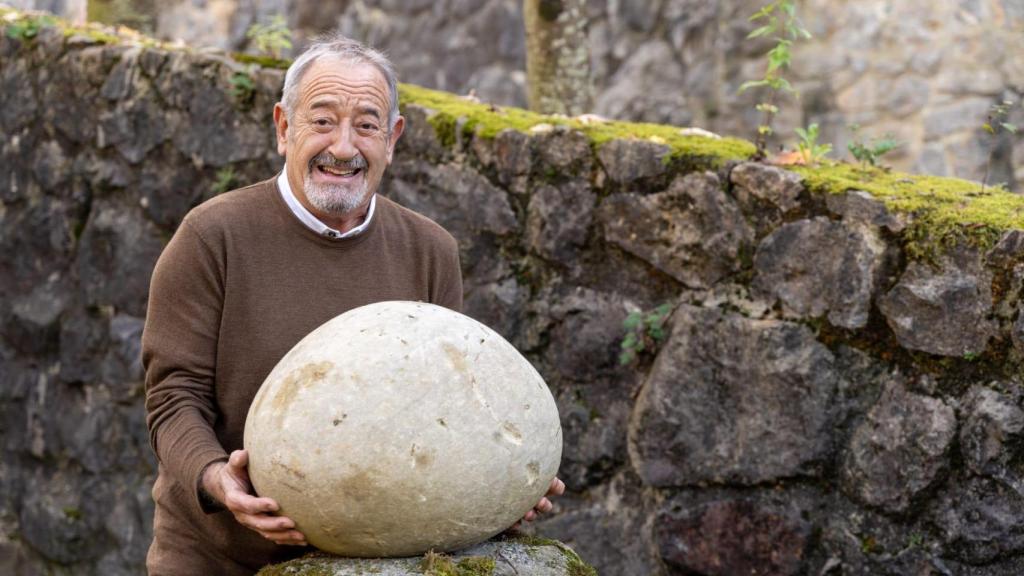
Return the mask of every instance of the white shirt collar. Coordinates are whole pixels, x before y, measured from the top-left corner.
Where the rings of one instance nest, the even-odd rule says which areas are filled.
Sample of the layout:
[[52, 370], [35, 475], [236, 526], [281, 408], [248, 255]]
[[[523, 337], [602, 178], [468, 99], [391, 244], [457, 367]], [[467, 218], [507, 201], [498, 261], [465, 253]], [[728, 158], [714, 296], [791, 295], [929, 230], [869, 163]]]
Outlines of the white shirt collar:
[[282, 197], [293, 213], [303, 224], [318, 234], [335, 239], [340, 239], [354, 236], [364, 231], [368, 226], [374, 213], [375, 207], [376, 194], [372, 194], [367, 213], [362, 223], [348, 232], [343, 233], [326, 225], [303, 206], [298, 200], [291, 188], [284, 169], [276, 180]]

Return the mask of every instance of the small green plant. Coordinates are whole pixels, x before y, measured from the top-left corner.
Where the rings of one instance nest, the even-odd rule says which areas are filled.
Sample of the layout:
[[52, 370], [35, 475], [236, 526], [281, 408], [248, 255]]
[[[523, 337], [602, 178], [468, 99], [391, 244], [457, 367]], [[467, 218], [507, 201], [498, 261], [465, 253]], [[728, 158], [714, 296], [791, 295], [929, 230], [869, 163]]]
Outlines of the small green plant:
[[919, 548], [923, 547], [924, 543], [924, 535], [918, 532], [914, 532], [909, 536], [907, 544], [907, 548]]
[[796, 15], [795, 0], [776, 0], [763, 7], [748, 20], [764, 23], [749, 34], [746, 38], [772, 37], [777, 43], [767, 54], [767, 64], [764, 76], [760, 79], [744, 82], [739, 89], [739, 93], [758, 87], [767, 88], [767, 98], [757, 104], [755, 109], [762, 113], [762, 121], [758, 127], [756, 142], [756, 157], [763, 158], [767, 147], [767, 138], [774, 132], [772, 125], [779, 109], [776, 103], [780, 93], [787, 92], [798, 96], [797, 92], [782, 75], [784, 70], [789, 67], [791, 60], [791, 48], [793, 41], [801, 39], [810, 39], [811, 35], [802, 25]]
[[237, 177], [232, 166], [226, 166], [217, 172], [215, 181], [211, 187], [211, 192], [215, 195], [219, 195], [232, 189], [236, 184]]
[[865, 166], [876, 166], [881, 157], [899, 147], [901, 143], [897, 141], [891, 133], [888, 133], [880, 139], [873, 139], [866, 143], [860, 139], [858, 135], [861, 126], [852, 123], [849, 128], [853, 136], [853, 141], [848, 144], [847, 148], [856, 160]]
[[7, 36], [13, 39], [24, 40], [29, 40], [37, 36], [41, 29], [48, 26], [54, 26], [57, 22], [54, 17], [44, 15], [37, 17], [24, 17], [9, 23], [6, 28], [6, 32]]
[[239, 104], [245, 105], [250, 103], [255, 93], [255, 84], [252, 75], [251, 67], [243, 71], [236, 72], [230, 77], [231, 91], [233, 96]]
[[621, 365], [625, 365], [634, 361], [638, 355], [646, 350], [654, 350], [666, 338], [665, 324], [673, 308], [672, 304], [666, 303], [648, 312], [633, 312], [629, 314], [622, 324], [626, 332], [620, 346], [621, 350], [619, 360]]
[[260, 53], [277, 59], [281, 58], [284, 51], [292, 48], [291, 38], [292, 34], [288, 27], [285, 18], [279, 14], [273, 17], [268, 24], [255, 23], [246, 31], [246, 37], [252, 40]]
[[965, 361], [972, 362], [976, 360], [980, 357], [979, 353], [975, 352], [965, 352], [962, 357]]
[[982, 183], [982, 192], [984, 192], [990, 174], [991, 166], [998, 142], [998, 136], [1002, 131], [1011, 134], [1016, 134], [1018, 130], [1017, 126], [1006, 121], [1015, 102], [1009, 100], [1005, 100], [1000, 103], [991, 106], [985, 123], [982, 127], [992, 138], [984, 176]]
[[809, 165], [819, 163], [832, 149], [832, 144], [818, 144], [817, 142], [819, 135], [819, 125], [816, 123], [812, 123], [806, 129], [796, 128], [795, 131], [800, 139], [798, 144], [798, 148], [805, 163]]

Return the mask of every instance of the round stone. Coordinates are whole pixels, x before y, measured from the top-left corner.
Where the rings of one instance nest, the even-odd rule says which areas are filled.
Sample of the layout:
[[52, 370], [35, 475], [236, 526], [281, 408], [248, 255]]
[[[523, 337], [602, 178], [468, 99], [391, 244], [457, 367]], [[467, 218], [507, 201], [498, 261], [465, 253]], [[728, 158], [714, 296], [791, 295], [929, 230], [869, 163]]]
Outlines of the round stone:
[[561, 457], [562, 435], [555, 400], [537, 371], [499, 334], [467, 316], [428, 303], [391, 301], [356, 308], [327, 322], [302, 339], [276, 366], [257, 392], [246, 419], [244, 442], [249, 454], [249, 474], [257, 494], [277, 500], [283, 515], [292, 518], [312, 546], [343, 556], [378, 557], [418, 555], [430, 550], [454, 550], [485, 540], [511, 526], [538, 502], [556, 474]]

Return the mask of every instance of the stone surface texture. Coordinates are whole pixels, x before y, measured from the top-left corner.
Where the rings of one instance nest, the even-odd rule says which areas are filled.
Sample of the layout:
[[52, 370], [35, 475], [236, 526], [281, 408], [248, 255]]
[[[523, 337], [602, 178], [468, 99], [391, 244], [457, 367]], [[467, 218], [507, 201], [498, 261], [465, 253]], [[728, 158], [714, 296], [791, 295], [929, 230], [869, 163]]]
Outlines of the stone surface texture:
[[639, 475], [650, 485], [664, 487], [716, 483], [756, 484], [795, 476], [815, 474], [817, 461], [826, 455], [830, 447], [830, 405], [837, 384], [832, 355], [805, 326], [774, 320], [751, 320], [735, 314], [683, 305], [674, 316], [672, 332], [653, 367], [636, 404], [630, 428], [630, 452]]
[[314, 553], [298, 559], [266, 567], [258, 572], [258, 576], [362, 576], [370, 574], [377, 576], [516, 576], [524, 575], [539, 576], [585, 576], [593, 573], [574, 550], [558, 542], [516, 535], [499, 537], [449, 554], [430, 553], [417, 557], [387, 559], [371, 558], [348, 558], [319, 553]]
[[[810, 193], [794, 170], [756, 164], [716, 165], [673, 156], [659, 142], [611, 140], [598, 147], [573, 130], [523, 133], [508, 129], [491, 138], [458, 131], [454, 142], [437, 134], [424, 107], [404, 108], [409, 123], [381, 192], [441, 223], [458, 239], [465, 280], [465, 312], [511, 342], [548, 383], [564, 429], [561, 471], [569, 490], [530, 531], [568, 543], [603, 575], [737, 574], [1014, 576], [1024, 573], [1022, 412], [1024, 231], [1008, 231], [989, 246], [947, 246], [928, 259], [911, 252], [915, 222], [856, 189], [824, 198]], [[156, 467], [145, 428], [139, 338], [145, 319], [148, 278], [158, 255], [189, 208], [228, 189], [272, 177], [282, 168], [268, 120], [284, 76], [279, 70], [255, 68], [251, 100], [231, 94], [238, 63], [218, 53], [105, 44], [45, 28], [30, 40], [0, 34], [0, 354], [0, 574], [115, 576], [143, 574], [154, 510], [150, 494]], [[872, 131], [873, 119], [900, 117], [901, 138], [909, 141], [901, 161], [910, 164], [922, 145], [938, 158], [956, 151], [972, 162], [967, 115], [984, 109], [1008, 78], [1022, 78], [1012, 40], [998, 40], [1024, 16], [1020, 2], [891, 3], [809, 1], [803, 6], [823, 65], [807, 69], [830, 80], [824, 93], [802, 82], [807, 119], [782, 115], [782, 124], [818, 120], [838, 150], [849, 113], [822, 113], [818, 103], [834, 101]], [[591, 2], [596, 69], [620, 88], [602, 106], [650, 111], [649, 119], [693, 122], [727, 132], [752, 106], [707, 79], [759, 74], [762, 49], [746, 44], [750, 6], [727, 2]], [[207, 2], [234, 15], [220, 37], [238, 43], [251, 20], [284, 10], [300, 31], [336, 24], [323, 10], [335, 10], [342, 29], [390, 48], [411, 81], [516, 98], [521, 85], [502, 63], [522, 58], [517, 2], [491, 0], [234, 3]], [[675, 87], [658, 95], [643, 79], [657, 72]], [[168, 2], [168, 8], [202, 16], [201, 2]], [[633, 331], [635, 359], [621, 363], [622, 342]], [[928, 132], [902, 129], [933, 115]], [[730, 54], [724, 62], [703, 57], [712, 47]], [[796, 68], [807, 67], [807, 48], [799, 47]], [[426, 47], [444, 43], [441, 59]], [[882, 58], [891, 49], [911, 58]]]
[[[442, 307], [420, 302], [379, 302], [348, 311], [321, 325], [297, 343], [276, 365], [255, 395], [246, 420], [244, 444], [250, 455], [249, 476], [258, 493], [275, 499], [313, 546], [338, 555], [356, 557], [397, 557], [460, 549], [498, 534], [520, 519], [545, 495], [561, 461], [562, 433], [554, 398], [538, 372], [502, 336], [475, 320]], [[321, 454], [345, 454], [344, 458], [323, 458]]]
[[[823, 141], [834, 143], [833, 156], [849, 157], [846, 146], [856, 138], [866, 141], [891, 133], [903, 145], [884, 159], [899, 169], [982, 180], [992, 142], [981, 129], [989, 106], [1006, 98], [1019, 102], [1024, 94], [1024, 8], [1019, 0], [977, 0], [936, 3], [925, 0], [810, 0], [799, 5], [799, 16], [814, 39], [794, 43], [792, 63], [786, 74], [803, 97], [783, 99], [775, 130], [777, 142], [792, 143], [793, 128], [820, 123]], [[164, 39], [182, 39], [192, 45], [254, 50], [252, 40], [244, 35], [250, 25], [283, 13], [296, 34], [296, 51], [317, 34], [334, 29], [384, 49], [395, 60], [401, 77], [413, 83], [463, 94], [471, 93], [498, 105], [526, 106], [525, 47], [521, 3], [504, 0], [448, 0], [441, 2], [378, 0], [281, 0], [196, 2], [192, 0], [168, 0], [153, 16], [154, 31]], [[760, 116], [753, 108], [763, 97], [757, 89], [738, 93], [737, 85], [762, 77], [770, 41], [750, 41], [745, 38], [759, 23], [747, 21], [765, 2], [761, 0], [660, 1], [588, 1], [586, 15], [596, 96], [594, 113], [618, 119], [699, 126], [720, 134], [755, 135]], [[1024, 180], [1024, 133], [999, 138], [991, 178], [1018, 188]], [[860, 126], [859, 135], [850, 130], [852, 123]], [[1020, 126], [1024, 113], [1011, 120]]]
[[877, 404], [869, 410], [864, 422], [855, 429], [845, 452], [842, 470], [842, 479], [847, 493], [853, 498], [867, 505], [881, 508], [887, 512], [899, 514], [907, 511], [916, 497], [931, 486], [948, 465], [948, 451], [956, 433], [956, 420], [953, 408], [938, 399], [912, 393], [897, 384], [889, 384]]
[[991, 272], [983, 268], [979, 253], [964, 247], [943, 258], [937, 267], [921, 262], [914, 262], [909, 265], [897, 284], [879, 299], [879, 308], [902, 346], [908, 349], [946, 356], [971, 356], [983, 352], [995, 329], [990, 316], [992, 311]]
[[[752, 285], [755, 293], [780, 304], [784, 314], [799, 317], [826, 317], [831, 324], [848, 329], [862, 328], [866, 325], [886, 246], [870, 228], [852, 226], [823, 217], [810, 220], [801, 220], [785, 224], [774, 231], [759, 244], [754, 259], [755, 278]], [[808, 253], [807, 246], [819, 246], [817, 250]]]

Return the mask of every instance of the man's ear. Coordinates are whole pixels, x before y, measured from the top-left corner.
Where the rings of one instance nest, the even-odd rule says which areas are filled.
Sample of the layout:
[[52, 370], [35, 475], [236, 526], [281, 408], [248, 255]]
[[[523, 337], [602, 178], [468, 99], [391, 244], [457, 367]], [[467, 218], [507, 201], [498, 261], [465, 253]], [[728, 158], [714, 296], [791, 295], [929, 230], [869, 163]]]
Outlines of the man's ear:
[[387, 161], [389, 165], [391, 162], [395, 146], [401, 136], [404, 129], [404, 117], [399, 115], [394, 126], [389, 133]]
[[288, 121], [287, 116], [281, 103], [279, 102], [275, 104], [273, 115], [275, 125], [277, 141], [277, 148], [279, 155], [284, 156], [286, 155], [288, 135], [287, 137]]

